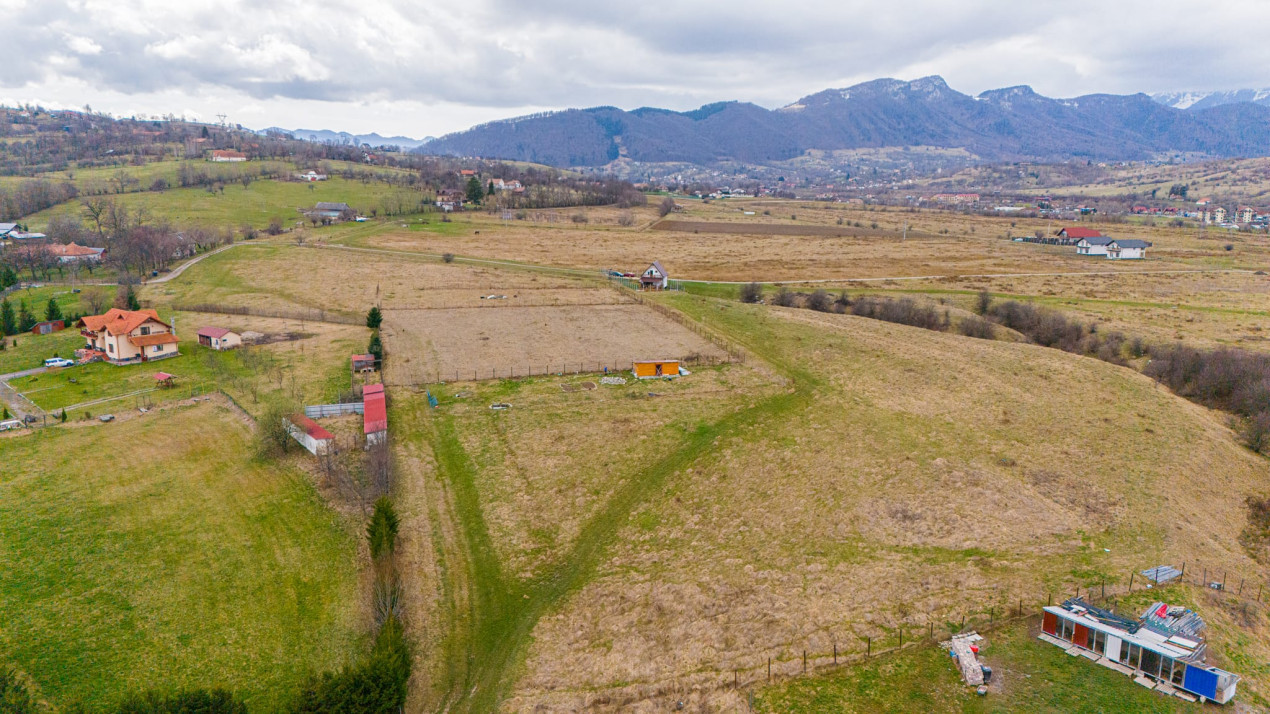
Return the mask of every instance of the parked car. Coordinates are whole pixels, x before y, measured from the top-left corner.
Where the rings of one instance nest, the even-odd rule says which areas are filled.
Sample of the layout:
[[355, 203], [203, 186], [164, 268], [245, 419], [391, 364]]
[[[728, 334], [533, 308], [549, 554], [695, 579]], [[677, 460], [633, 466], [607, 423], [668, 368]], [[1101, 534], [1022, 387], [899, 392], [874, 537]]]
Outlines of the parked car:
[[71, 360], [63, 358], [54, 357], [44, 360], [44, 367], [61, 368], [74, 366], [75, 362]]
[[100, 422], [109, 422], [114, 420], [115, 418], [113, 414], [104, 414], [99, 417]]

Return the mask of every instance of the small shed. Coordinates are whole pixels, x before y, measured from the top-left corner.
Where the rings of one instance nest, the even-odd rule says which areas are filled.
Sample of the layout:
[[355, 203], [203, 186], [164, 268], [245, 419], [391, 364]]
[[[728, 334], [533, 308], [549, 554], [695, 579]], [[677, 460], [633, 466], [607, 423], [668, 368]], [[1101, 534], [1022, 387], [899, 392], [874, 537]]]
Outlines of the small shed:
[[154, 373], [153, 377], [158, 387], [163, 388], [170, 388], [174, 386], [174, 375], [164, 372]]
[[383, 384], [373, 384], [364, 386], [363, 397], [364, 433], [367, 445], [376, 444], [386, 439], [388, 425], [386, 409], [386, 398]]
[[639, 379], [655, 379], [667, 377], [676, 377], [680, 375], [680, 359], [664, 359], [662, 360], [646, 360], [633, 362], [633, 375]]
[[354, 354], [351, 358], [351, 371], [360, 373], [365, 372], [372, 372], [376, 370], [376, 361], [374, 355], [369, 353], [365, 354]]
[[35, 324], [30, 332], [35, 335], [45, 335], [60, 331], [64, 329], [64, 321], [59, 320], [53, 321], [43, 321]]
[[666, 271], [659, 261], [654, 261], [641, 275], [640, 280], [641, 286], [645, 288], [656, 289], [665, 289], [668, 285], [669, 279]]
[[242, 336], [226, 328], [210, 326], [199, 328], [197, 335], [200, 345], [219, 351], [236, 348], [242, 345]]
[[285, 426], [293, 438], [311, 453], [317, 456], [324, 455], [334, 450], [334, 435], [313, 420], [301, 414], [295, 414], [289, 417]]

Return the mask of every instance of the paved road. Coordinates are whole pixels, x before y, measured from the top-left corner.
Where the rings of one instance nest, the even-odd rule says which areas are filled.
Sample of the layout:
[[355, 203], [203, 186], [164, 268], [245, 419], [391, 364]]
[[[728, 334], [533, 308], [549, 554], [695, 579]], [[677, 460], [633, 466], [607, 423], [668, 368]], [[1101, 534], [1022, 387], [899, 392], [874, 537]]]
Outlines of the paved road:
[[186, 269], [206, 258], [229, 249], [237, 245], [237, 243], [232, 243], [195, 257], [179, 266], [163, 276], [144, 281], [144, 284], [154, 284], [163, 283], [175, 278], [182, 274]]
[[34, 416], [42, 420], [45, 416], [44, 412], [20, 395], [8, 384], [8, 380], [44, 373], [47, 368], [39, 367], [32, 369], [0, 375], [0, 402], [16, 417], [20, 419], [28, 415]]

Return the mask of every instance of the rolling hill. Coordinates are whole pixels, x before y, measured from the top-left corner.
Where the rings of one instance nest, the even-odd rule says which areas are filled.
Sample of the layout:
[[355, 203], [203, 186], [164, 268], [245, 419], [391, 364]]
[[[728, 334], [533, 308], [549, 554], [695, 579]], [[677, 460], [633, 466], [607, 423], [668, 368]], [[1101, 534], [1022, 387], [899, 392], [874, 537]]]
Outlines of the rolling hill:
[[1025, 86], [991, 90], [974, 97], [951, 89], [941, 77], [933, 76], [911, 81], [880, 79], [846, 88], [825, 90], [774, 110], [743, 102], [719, 102], [686, 113], [648, 107], [627, 111], [614, 107], [572, 109], [488, 123], [431, 141], [416, 150], [426, 153], [525, 160], [560, 166], [599, 166], [621, 158], [644, 162], [683, 162], [707, 164], [723, 161], [764, 163], [791, 159], [807, 151], [916, 146], [966, 149], [981, 161], [1134, 160], [1181, 151], [1219, 157], [1265, 155], [1270, 153], [1270, 108], [1247, 102], [1227, 103], [1209, 108], [1185, 110], [1165, 105], [1147, 95], [1090, 95], [1069, 99], [1046, 98]]

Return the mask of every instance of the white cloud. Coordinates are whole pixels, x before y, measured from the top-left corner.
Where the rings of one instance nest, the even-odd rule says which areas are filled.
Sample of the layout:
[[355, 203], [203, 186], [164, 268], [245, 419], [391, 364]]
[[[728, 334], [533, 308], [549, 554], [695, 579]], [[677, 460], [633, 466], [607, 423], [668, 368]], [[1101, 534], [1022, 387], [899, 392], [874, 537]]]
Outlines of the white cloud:
[[[606, 104], [684, 109], [731, 98], [776, 107], [817, 91], [884, 76], [944, 75], [954, 89], [970, 93], [1024, 83], [1050, 95], [1270, 86], [1270, 44], [1234, 41], [1220, 32], [1180, 32], [1177, 23], [1194, 9], [1180, 0], [1035, 0], [965, 0], [955, 3], [926, 0], [783, 2], [732, 0], [726, 4], [654, 1], [597, 3], [592, 0], [466, 0], [458, 5], [400, 0], [39, 0], [0, 0], [0, 21], [7, 27], [42, 27], [65, 42], [35, 43], [0, 66], [0, 89], [18, 98], [39, 96], [76, 107], [88, 103], [125, 114], [131, 106], [162, 114], [174, 107], [196, 107], [205, 117], [235, 110], [280, 125], [295, 124], [382, 133], [437, 134], [539, 108]], [[1258, 27], [1270, 22], [1270, 4], [1227, 1], [1204, 8], [1206, 27]]]
[[102, 49], [101, 45], [90, 38], [81, 36], [69, 35], [66, 40], [67, 47], [74, 52], [81, 55], [96, 55], [101, 53]]

